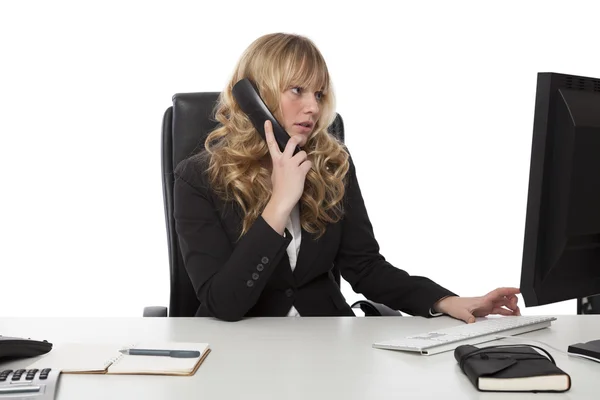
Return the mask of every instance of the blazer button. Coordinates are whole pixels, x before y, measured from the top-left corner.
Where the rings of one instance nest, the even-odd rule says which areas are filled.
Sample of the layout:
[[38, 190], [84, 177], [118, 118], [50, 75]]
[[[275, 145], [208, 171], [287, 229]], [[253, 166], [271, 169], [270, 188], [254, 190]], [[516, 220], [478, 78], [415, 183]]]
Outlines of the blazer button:
[[295, 292], [291, 289], [288, 289], [285, 291], [285, 295], [288, 297], [292, 297], [294, 293]]
[[257, 273], [253, 273], [252, 275], [252, 279], [254, 280], [258, 280], [259, 278], [259, 274]]
[[247, 287], [253, 287], [254, 283], [252, 280], [248, 280], [246, 284], [247, 284]]
[[263, 258], [261, 260], [262, 264], [267, 264], [269, 262], [269, 258], [265, 257], [261, 257]]
[[256, 267], [256, 269], [260, 272], [262, 272], [264, 269], [264, 265], [262, 264], [258, 264]]

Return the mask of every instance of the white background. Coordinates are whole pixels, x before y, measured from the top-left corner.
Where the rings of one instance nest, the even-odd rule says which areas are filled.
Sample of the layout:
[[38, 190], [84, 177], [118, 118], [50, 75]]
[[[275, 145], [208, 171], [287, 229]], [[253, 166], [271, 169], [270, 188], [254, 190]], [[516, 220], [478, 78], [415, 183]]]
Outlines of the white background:
[[[254, 1], [234, 3], [229, 1], [165, 2], [2, 2], [0, 6], [0, 164], [2, 191], [0, 197], [0, 316], [140, 316], [145, 305], [168, 305], [169, 275], [160, 173], [160, 132], [163, 113], [177, 92], [221, 91], [241, 53], [257, 36], [276, 31], [299, 33], [314, 39], [327, 60], [338, 96], [338, 110], [345, 120], [346, 135], [382, 254], [395, 265], [417, 275], [424, 275], [464, 296], [481, 295], [498, 286], [519, 286], [536, 81], [538, 71], [559, 72], [600, 78], [597, 23], [600, 7], [592, 2], [494, 2], [464, 1], [415, 3], [307, 1]], [[524, 314], [575, 314], [575, 301], [527, 309], [520, 299]], [[349, 303], [359, 298], [347, 285], [343, 291]]]

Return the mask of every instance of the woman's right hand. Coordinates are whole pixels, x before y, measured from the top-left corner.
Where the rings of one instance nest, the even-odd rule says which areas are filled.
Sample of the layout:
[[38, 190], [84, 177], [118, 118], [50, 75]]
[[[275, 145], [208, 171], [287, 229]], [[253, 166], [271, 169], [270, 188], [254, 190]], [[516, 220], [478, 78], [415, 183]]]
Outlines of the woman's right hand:
[[272, 227], [282, 235], [284, 231], [286, 222], [293, 208], [299, 200], [303, 193], [306, 176], [313, 164], [307, 158], [307, 154], [304, 150], [293, 155], [294, 150], [300, 141], [297, 137], [291, 136], [282, 154], [274, 137], [271, 123], [267, 120], [264, 125], [267, 143], [272, 162], [272, 195], [270, 200], [262, 214], [266, 221]]

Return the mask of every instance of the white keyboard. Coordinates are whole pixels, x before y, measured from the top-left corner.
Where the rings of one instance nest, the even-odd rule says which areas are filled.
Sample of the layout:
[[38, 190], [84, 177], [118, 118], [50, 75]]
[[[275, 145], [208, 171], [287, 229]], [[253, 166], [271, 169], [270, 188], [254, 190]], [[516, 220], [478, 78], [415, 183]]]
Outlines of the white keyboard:
[[481, 320], [471, 324], [465, 324], [449, 328], [439, 329], [424, 333], [391, 340], [377, 342], [373, 344], [374, 348], [408, 351], [428, 355], [454, 350], [458, 346], [467, 344], [474, 345], [495, 340], [500, 336], [511, 336], [549, 327], [556, 318], [545, 316], [508, 316], [504, 317], [493, 317]]

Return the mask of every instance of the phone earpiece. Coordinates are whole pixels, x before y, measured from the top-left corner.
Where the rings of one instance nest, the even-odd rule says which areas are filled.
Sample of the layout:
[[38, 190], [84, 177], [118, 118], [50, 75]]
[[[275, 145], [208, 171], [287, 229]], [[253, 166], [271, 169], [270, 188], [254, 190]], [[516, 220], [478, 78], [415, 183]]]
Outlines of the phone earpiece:
[[[279, 122], [275, 118], [261, 97], [255, 84], [246, 77], [236, 83], [232, 89], [233, 96], [241, 109], [248, 117], [263, 139], [266, 141], [266, 137], [264, 129], [264, 124], [267, 119], [271, 122], [275, 139], [281, 151], [283, 152], [290, 137]], [[297, 145], [294, 154], [302, 150]]]

